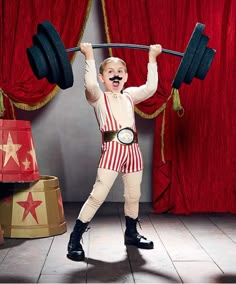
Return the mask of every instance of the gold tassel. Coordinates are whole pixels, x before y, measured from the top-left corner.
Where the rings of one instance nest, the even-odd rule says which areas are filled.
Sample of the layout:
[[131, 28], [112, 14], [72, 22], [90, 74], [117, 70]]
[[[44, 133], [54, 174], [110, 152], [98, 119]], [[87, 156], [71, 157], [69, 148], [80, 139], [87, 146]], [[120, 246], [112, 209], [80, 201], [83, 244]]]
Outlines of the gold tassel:
[[179, 90], [174, 88], [172, 88], [172, 92], [171, 93], [173, 96], [173, 109], [177, 112], [179, 116], [183, 116], [184, 114], [184, 109], [181, 104], [179, 93]]
[[180, 100], [179, 91], [178, 89], [172, 88], [172, 92], [171, 93], [173, 96], [173, 109], [176, 111], [180, 110], [182, 108]]
[[3, 91], [0, 87], [0, 117], [2, 117], [5, 110], [4, 106], [3, 97]]

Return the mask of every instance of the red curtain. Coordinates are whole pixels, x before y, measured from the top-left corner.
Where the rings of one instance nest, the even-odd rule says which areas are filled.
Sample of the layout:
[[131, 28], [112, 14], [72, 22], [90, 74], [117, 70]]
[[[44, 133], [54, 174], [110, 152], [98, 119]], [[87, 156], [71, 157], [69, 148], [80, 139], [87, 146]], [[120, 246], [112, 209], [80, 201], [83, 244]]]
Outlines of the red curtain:
[[[1, 118], [16, 118], [13, 110], [14, 106], [19, 108], [31, 110], [39, 108], [47, 103], [57, 93], [59, 89], [56, 85], [49, 84], [46, 79], [38, 80], [33, 73], [28, 61], [25, 49], [32, 46], [32, 37], [37, 31], [37, 24], [47, 19], [54, 25], [61, 37], [66, 48], [75, 47], [82, 36], [91, 5], [91, 0], [34, 0], [0, 0], [0, 93], [0, 114]], [[73, 53], [67, 54], [72, 61]]]
[[[194, 212], [229, 212], [236, 213], [236, 152], [235, 148], [236, 140], [235, 128], [236, 124], [234, 89], [234, 81], [236, 77], [235, 56], [236, 44], [235, 28], [236, 0], [154, 0], [116, 1], [102, 0], [107, 38], [109, 42], [130, 43], [148, 45], [160, 42], [164, 48], [184, 52], [197, 21], [206, 25], [203, 33], [211, 37], [207, 46], [216, 49], [216, 54], [206, 78], [202, 81], [195, 78], [190, 85], [182, 84], [179, 91], [181, 103], [184, 109], [184, 115], [180, 116], [172, 108], [171, 86], [180, 61], [180, 57], [164, 54], [157, 58], [160, 78], [157, 93], [150, 99], [137, 106], [136, 111], [145, 118], [154, 118], [156, 127], [153, 149], [153, 212], [172, 212], [178, 214], [188, 214]], [[144, 50], [118, 49], [112, 49], [113, 55], [121, 57], [127, 62], [129, 73], [129, 85], [138, 85], [144, 83], [146, 76], [146, 69], [147, 55]]]

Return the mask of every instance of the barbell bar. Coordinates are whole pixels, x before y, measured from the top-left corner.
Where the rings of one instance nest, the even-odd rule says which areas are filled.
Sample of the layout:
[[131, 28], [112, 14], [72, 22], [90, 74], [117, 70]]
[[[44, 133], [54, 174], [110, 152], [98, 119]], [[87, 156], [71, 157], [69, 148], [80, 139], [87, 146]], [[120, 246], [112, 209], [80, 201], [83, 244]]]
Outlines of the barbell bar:
[[[39, 79], [46, 78], [49, 83], [56, 84], [62, 89], [66, 89], [72, 87], [74, 82], [72, 67], [67, 53], [79, 51], [80, 47], [75, 47], [67, 49], [66, 50], [59, 34], [51, 22], [45, 21], [38, 24], [37, 28], [37, 32], [32, 38], [33, 45], [26, 50], [29, 63], [35, 76]], [[212, 63], [216, 51], [213, 49], [206, 46], [210, 38], [202, 33], [206, 25], [197, 22], [186, 49], [184, 53], [183, 53], [162, 48], [162, 52], [176, 56], [178, 56], [182, 58], [172, 83], [173, 88], [179, 89], [182, 83], [190, 84], [194, 77], [204, 80]], [[111, 43], [107, 44], [92, 44], [92, 48], [128, 48], [149, 50], [149, 46], [144, 45], [116, 43]]]
[[[145, 45], [131, 44], [123, 43], [125, 44], [119, 43], [111, 43], [107, 44], [92, 44], [92, 48], [94, 49], [99, 48], [127, 48], [145, 50], [149, 50], [150, 47]], [[179, 52], [166, 49], [162, 49], [162, 52], [165, 53], [181, 57], [185, 56], [184, 55], [184, 53]], [[80, 47], [74, 47], [72, 48], [66, 49], [67, 54], [68, 53], [78, 51], [80, 51]]]

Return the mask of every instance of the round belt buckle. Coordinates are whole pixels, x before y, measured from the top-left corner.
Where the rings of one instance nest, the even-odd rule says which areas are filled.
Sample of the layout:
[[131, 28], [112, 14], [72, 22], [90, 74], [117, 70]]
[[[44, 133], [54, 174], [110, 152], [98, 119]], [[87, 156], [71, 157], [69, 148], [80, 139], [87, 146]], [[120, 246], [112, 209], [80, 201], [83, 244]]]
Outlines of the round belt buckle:
[[130, 128], [124, 128], [120, 130], [119, 131], [117, 134], [118, 141], [126, 145], [132, 144], [134, 140], [135, 136], [134, 138], [134, 131]]

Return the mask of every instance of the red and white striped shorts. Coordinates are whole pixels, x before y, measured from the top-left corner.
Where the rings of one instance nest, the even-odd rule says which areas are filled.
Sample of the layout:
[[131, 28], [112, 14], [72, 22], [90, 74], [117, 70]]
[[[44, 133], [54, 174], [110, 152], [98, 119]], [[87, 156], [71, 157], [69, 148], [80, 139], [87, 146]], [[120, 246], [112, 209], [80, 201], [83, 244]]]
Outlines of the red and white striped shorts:
[[98, 167], [116, 171], [119, 172], [128, 173], [142, 170], [143, 168], [143, 161], [141, 152], [138, 144], [134, 143], [129, 145], [124, 145], [119, 143], [115, 141], [110, 141], [112, 142], [107, 142], [103, 143], [102, 150], [102, 155], [100, 159]]

